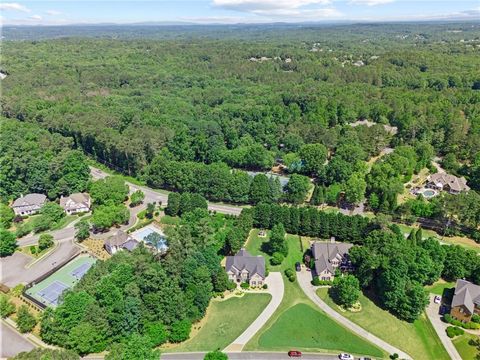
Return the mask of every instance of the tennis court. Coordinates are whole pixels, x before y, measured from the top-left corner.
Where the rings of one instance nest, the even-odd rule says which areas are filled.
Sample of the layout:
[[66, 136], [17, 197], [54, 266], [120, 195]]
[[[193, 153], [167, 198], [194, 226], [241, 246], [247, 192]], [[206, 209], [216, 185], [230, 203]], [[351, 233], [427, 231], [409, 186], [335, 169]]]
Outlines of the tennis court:
[[96, 261], [96, 259], [88, 255], [82, 254], [69, 262], [45, 279], [26, 290], [26, 293], [38, 301], [46, 306], [56, 307], [58, 305], [60, 296], [62, 295], [64, 291], [74, 286], [88, 271]]

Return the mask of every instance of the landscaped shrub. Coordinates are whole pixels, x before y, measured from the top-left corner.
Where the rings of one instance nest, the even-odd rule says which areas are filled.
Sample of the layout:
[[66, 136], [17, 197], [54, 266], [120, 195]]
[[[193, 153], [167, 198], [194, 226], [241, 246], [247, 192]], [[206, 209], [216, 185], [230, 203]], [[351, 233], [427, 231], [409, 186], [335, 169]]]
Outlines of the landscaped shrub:
[[31, 254], [36, 254], [36, 246], [32, 245], [29, 249]]
[[242, 282], [244, 283], [240, 283], [242, 284], [240, 285], [242, 289], [249, 289], [250, 286], [248, 282]]
[[15, 305], [9, 301], [8, 297], [4, 295], [0, 295], [0, 316], [1, 318], [5, 318], [15, 312]]
[[312, 285], [317, 286], [330, 286], [334, 283], [332, 281], [326, 280], [320, 280], [318, 276], [315, 276], [311, 282]]
[[453, 338], [457, 336], [463, 335], [464, 334], [464, 330], [456, 326], [448, 326], [446, 330], [447, 335], [449, 338]]
[[480, 323], [480, 315], [476, 314], [475, 313], [472, 317], [471, 321], [476, 323]]
[[474, 322], [472, 321], [465, 323], [453, 318], [450, 314], [445, 314], [444, 317], [445, 322], [446, 322], [452, 325], [466, 329], [480, 329], [480, 323]]
[[263, 284], [262, 288], [264, 289], [268, 289], [268, 284]]
[[279, 252], [275, 252], [272, 256], [270, 260], [271, 265], [279, 265], [283, 262], [284, 258], [284, 256], [283, 254]]
[[285, 271], [285, 275], [286, 275], [290, 282], [294, 282], [295, 280], [295, 274], [294, 270], [290, 269], [286, 269]]

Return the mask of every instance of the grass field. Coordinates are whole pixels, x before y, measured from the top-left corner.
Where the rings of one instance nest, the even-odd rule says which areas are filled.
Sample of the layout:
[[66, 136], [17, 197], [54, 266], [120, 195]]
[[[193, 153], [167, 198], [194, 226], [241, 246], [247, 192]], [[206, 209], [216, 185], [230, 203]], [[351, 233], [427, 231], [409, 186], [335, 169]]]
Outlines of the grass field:
[[455, 287], [455, 282], [446, 282], [445, 280], [441, 279], [440, 280], [436, 282], [432, 285], [426, 287], [426, 290], [433, 294], [442, 296], [445, 289], [450, 289]]
[[[270, 271], [281, 271], [284, 279], [285, 289], [284, 297], [279, 307], [263, 328], [259, 331], [245, 347], [245, 351], [261, 350], [259, 351], [286, 350], [292, 348], [307, 351], [331, 352], [335, 353], [343, 351], [378, 357], [384, 357], [383, 352], [367, 341], [355, 335], [331, 319], [321, 311], [310, 301], [296, 282], [292, 283], [283, 275], [283, 271], [288, 268], [294, 268], [295, 262], [302, 260], [303, 252], [300, 246], [301, 241], [304, 249], [308, 247], [308, 240], [294, 235], [286, 235], [289, 247], [289, 255], [280, 266], [270, 267]], [[268, 238], [258, 238], [258, 230], [252, 230], [246, 246], [247, 250], [254, 255], [264, 255], [261, 250], [262, 243], [268, 241]], [[324, 329], [328, 329], [328, 336]]]
[[478, 353], [476, 347], [469, 344], [469, 340], [474, 340], [479, 337], [478, 336], [471, 334], [465, 334], [463, 335], [458, 337], [452, 340], [453, 343], [463, 360], [471, 360], [475, 359], [475, 358]]
[[448, 360], [449, 357], [425, 314], [413, 323], [402, 321], [389, 313], [375, 305], [372, 301], [362, 294], [359, 300], [362, 306], [362, 310], [358, 312], [341, 311], [328, 294], [328, 290], [325, 288], [317, 290], [317, 294], [329, 305], [343, 315], [363, 328], [394, 346], [406, 352], [415, 359], [425, 359]]
[[39, 293], [53, 283], [58, 281], [71, 288], [78, 282], [77, 278], [71, 275], [72, 272], [84, 264], [94, 264], [96, 261], [96, 259], [90, 256], [85, 255], [81, 255], [72, 260], [45, 279], [41, 281], [27, 290], [26, 293], [34, 298], [39, 301], [47, 305], [53, 305], [48, 303]]
[[234, 297], [224, 301], [212, 300], [207, 311], [207, 316], [200, 322], [200, 329], [193, 330], [191, 339], [175, 347], [164, 349], [162, 351], [180, 352], [181, 351], [210, 351], [218, 348], [223, 349], [235, 340], [257, 317], [263, 310], [271, 300], [271, 294], [246, 294], [241, 297]]

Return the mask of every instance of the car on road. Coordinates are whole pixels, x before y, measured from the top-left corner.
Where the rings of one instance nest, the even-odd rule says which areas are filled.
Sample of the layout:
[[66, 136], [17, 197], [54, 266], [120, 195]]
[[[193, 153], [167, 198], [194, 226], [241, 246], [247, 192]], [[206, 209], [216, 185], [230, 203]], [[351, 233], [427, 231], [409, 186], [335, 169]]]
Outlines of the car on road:
[[301, 270], [301, 266], [300, 262], [296, 262], [295, 267], [297, 272], [300, 272]]
[[291, 357], [301, 357], [302, 355], [303, 354], [299, 351], [295, 350], [291, 350], [288, 352], [288, 356]]
[[439, 304], [441, 303], [441, 296], [438, 296], [438, 295], [434, 297], [434, 303]]
[[354, 359], [353, 355], [346, 353], [342, 353], [339, 355], [339, 359], [342, 360], [354, 360]]

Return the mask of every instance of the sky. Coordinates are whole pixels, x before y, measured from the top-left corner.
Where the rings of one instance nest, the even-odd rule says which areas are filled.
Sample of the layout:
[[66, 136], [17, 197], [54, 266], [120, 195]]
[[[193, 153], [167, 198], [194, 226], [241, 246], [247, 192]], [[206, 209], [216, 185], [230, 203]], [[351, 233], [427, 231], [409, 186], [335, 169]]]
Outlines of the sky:
[[239, 23], [306, 22], [367, 21], [383, 21], [456, 20], [480, 20], [480, 0], [467, 1], [457, 0], [424, 0], [420, 1], [408, 0], [172, 0], [129, 1], [121, 0], [88, 1], [82, 0], [42, 1], [20, 1], [12, 2], [0, 0], [0, 22], [5, 25], [49, 25], [107, 23], [175, 22], [184, 22], [204, 24], [215, 23], [223, 23], [228, 24]]

